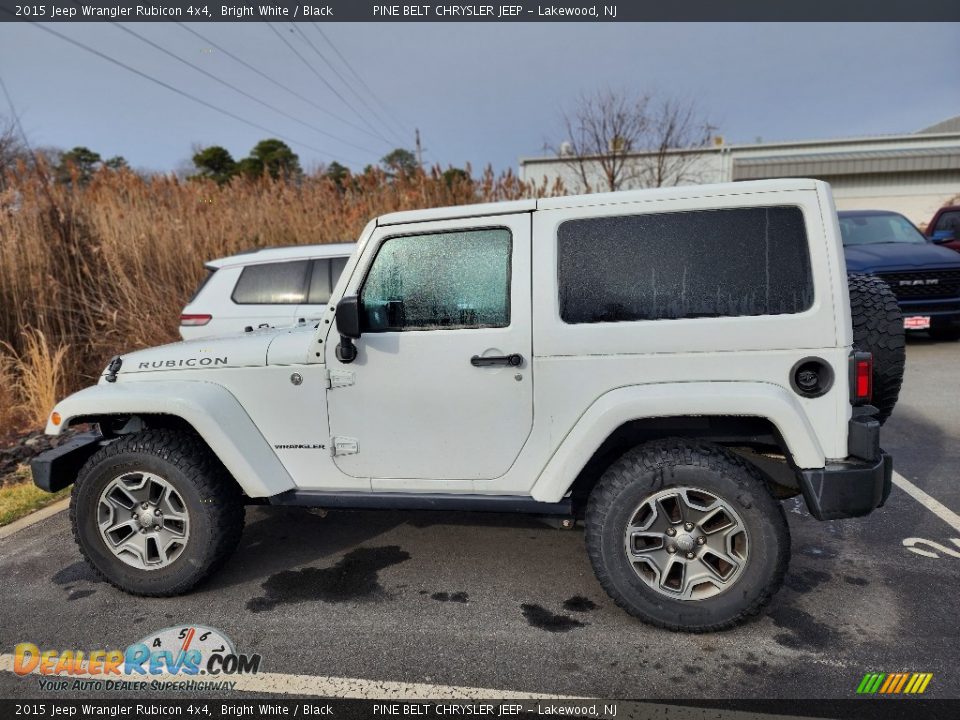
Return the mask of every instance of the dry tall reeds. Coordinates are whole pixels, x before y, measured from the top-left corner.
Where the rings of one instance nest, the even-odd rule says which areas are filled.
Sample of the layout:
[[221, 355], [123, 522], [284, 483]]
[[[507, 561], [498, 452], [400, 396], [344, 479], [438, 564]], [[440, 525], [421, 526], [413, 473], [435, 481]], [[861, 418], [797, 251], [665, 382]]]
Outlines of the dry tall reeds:
[[3, 362], [3, 371], [12, 382], [7, 386], [12, 398], [10, 411], [14, 419], [21, 418], [31, 427], [39, 427], [45, 425], [47, 417], [64, 389], [64, 361], [69, 350], [67, 345], [59, 344], [54, 348], [42, 331], [27, 328], [22, 337], [23, 349], [19, 352], [6, 342], [0, 343], [0, 348], [6, 352]]
[[[93, 381], [112, 354], [176, 340], [179, 312], [204, 274], [203, 261], [256, 247], [354, 240], [369, 219], [385, 212], [425, 207], [504, 200], [561, 193], [561, 187], [538, 187], [523, 183], [509, 172], [498, 176], [488, 169], [478, 177], [444, 177], [440, 170], [392, 178], [376, 170], [348, 178], [341, 187], [327, 177], [307, 177], [296, 183], [263, 178], [257, 181], [237, 180], [221, 187], [211, 181], [187, 181], [168, 176], [142, 177], [128, 171], [100, 170], [87, 185], [56, 183], [46, 169], [20, 167], [0, 181], [0, 337], [7, 344], [6, 379], [0, 375], [0, 402], [26, 408], [26, 420], [34, 425], [46, 415], [56, 397]], [[0, 406], [0, 423], [12, 422], [10, 411], [4, 419], [4, 404]]]
[[15, 389], [17, 377], [14, 367], [14, 361], [8, 354], [0, 351], [0, 437], [6, 435], [8, 431], [21, 425], [23, 419], [20, 411], [20, 402]]

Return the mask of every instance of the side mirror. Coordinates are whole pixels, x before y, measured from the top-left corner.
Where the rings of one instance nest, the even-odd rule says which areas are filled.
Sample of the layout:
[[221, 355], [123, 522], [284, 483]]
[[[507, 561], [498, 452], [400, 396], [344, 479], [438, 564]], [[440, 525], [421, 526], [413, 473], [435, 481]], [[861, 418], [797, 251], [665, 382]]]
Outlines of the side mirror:
[[356, 295], [343, 297], [337, 305], [335, 318], [337, 330], [340, 335], [340, 342], [336, 348], [336, 357], [343, 363], [353, 362], [357, 356], [357, 350], [353, 341], [361, 336], [360, 323], [360, 304], [359, 299]]
[[353, 339], [357, 339], [361, 336], [360, 321], [360, 302], [357, 295], [343, 297], [337, 305], [335, 318], [337, 329], [340, 335]]
[[938, 230], [933, 232], [933, 234], [929, 236], [931, 241], [938, 244], [949, 242], [955, 239], [955, 233], [951, 230]]

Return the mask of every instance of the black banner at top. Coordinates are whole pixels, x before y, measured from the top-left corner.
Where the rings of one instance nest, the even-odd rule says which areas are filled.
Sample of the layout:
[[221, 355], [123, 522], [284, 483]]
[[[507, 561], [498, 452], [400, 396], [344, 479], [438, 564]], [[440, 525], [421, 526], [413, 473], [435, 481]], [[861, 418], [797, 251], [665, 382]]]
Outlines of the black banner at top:
[[524, 0], [489, 3], [420, 3], [361, 0], [272, 0], [266, 3], [174, 0], [132, 2], [128, 0], [0, 0], [0, 22], [161, 22], [165, 21], [210, 22], [316, 21], [327, 22], [594, 22], [723, 21], [960, 21], [960, 0], [678, 0], [635, 0], [592, 2], [588, 0], [554, 0], [550, 2], [531, 2]]

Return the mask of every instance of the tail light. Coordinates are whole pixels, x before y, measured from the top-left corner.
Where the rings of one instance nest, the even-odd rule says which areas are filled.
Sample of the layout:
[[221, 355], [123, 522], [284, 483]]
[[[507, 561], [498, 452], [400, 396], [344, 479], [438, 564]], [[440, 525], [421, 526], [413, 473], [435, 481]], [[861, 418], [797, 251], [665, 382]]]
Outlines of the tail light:
[[865, 405], [871, 403], [873, 390], [873, 356], [870, 352], [857, 351], [851, 354], [851, 380], [850, 387], [852, 405]]
[[189, 327], [204, 326], [208, 324], [212, 319], [212, 315], [206, 314], [182, 314], [180, 317], [180, 325]]

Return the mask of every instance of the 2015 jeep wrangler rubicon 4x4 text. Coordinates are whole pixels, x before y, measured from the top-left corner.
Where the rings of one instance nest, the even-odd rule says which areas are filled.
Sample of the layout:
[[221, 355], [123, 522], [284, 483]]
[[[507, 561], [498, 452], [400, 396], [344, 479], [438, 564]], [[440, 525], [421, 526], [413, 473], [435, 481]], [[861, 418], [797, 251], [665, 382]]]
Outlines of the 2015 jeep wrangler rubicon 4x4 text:
[[[649, 623], [682, 631], [725, 629], [758, 612], [783, 582], [791, 541], [780, 498], [802, 494], [812, 515], [823, 520], [863, 515], [882, 505], [890, 490], [892, 462], [879, 446], [879, 424], [871, 401], [872, 355], [856, 344], [837, 218], [828, 185], [811, 180], [778, 180], [521, 201], [394, 213], [368, 223], [332, 294], [328, 315], [318, 323], [164, 346], [114, 357], [97, 384], [59, 402], [46, 429], [53, 435], [76, 423], [94, 423], [98, 431], [76, 437], [33, 461], [35, 483], [52, 492], [73, 483], [71, 518], [79, 550], [103, 578], [131, 593], [162, 596], [186, 592], [224, 562], [239, 542], [246, 502], [348, 508], [470, 509], [559, 515], [584, 520], [586, 548], [601, 586], [622, 608]], [[880, 302], [854, 305], [890, 310], [880, 284]]]

